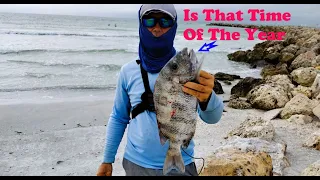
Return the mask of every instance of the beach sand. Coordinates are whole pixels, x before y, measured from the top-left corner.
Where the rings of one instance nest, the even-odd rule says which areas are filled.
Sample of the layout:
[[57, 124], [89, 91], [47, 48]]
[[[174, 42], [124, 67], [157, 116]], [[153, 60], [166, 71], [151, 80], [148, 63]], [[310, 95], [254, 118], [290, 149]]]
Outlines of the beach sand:
[[[113, 100], [108, 99], [104, 100], [81, 101], [73, 102], [62, 102], [30, 104], [22, 104], [0, 105], [0, 175], [19, 176], [25, 175], [58, 176], [95, 176], [98, 168], [103, 158], [103, 152], [106, 126], [112, 107]], [[298, 125], [282, 120], [277, 119], [272, 121], [276, 130], [276, 137], [281, 139], [287, 142], [287, 156], [291, 165], [283, 171], [285, 176], [298, 175], [309, 165], [319, 159], [320, 155], [320, 151], [310, 149], [302, 147], [305, 138], [317, 128], [315, 122], [307, 125]], [[225, 111], [221, 120], [216, 124], [209, 125], [199, 121], [194, 139], [196, 144], [195, 151], [195, 158], [204, 158], [223, 143], [228, 132], [235, 128], [249, 115], [261, 115], [263, 111], [254, 109], [246, 110], [240, 110], [228, 108], [225, 102]], [[124, 171], [122, 167], [122, 158], [126, 141], [126, 133], [119, 147], [115, 162], [113, 165], [113, 176], [124, 176]], [[230, 93], [230, 89], [236, 81], [232, 85], [227, 86], [222, 83], [225, 93], [224, 95], [218, 95], [227, 100]], [[200, 171], [202, 165], [202, 159], [196, 159], [195, 161]]]

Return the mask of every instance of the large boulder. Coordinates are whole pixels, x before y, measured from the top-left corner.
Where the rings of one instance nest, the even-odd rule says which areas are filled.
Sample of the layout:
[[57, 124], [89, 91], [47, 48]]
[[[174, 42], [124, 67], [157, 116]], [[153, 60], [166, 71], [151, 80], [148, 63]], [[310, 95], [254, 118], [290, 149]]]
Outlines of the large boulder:
[[320, 64], [320, 55], [317, 56], [313, 59], [311, 63], [312, 67], [314, 67], [319, 68]]
[[216, 79], [214, 81], [214, 88], [213, 89], [216, 94], [224, 94], [223, 88], [220, 82]]
[[304, 144], [303, 143], [303, 147], [307, 147], [315, 149], [320, 151], [320, 130], [319, 130], [315, 132], [308, 137], [307, 138]]
[[291, 45], [287, 46], [283, 49], [281, 51], [282, 55], [284, 53], [287, 53], [295, 55], [295, 53], [299, 50], [299, 46], [293, 44], [289, 44]]
[[[209, 173], [218, 175], [229, 174], [229, 175], [234, 174], [234, 170], [242, 167], [244, 170], [238, 169], [241, 174], [248, 168], [254, 174], [261, 173], [261, 175], [269, 175], [270, 166], [272, 166], [272, 175], [283, 175], [283, 169], [290, 166], [287, 157], [285, 156], [286, 152], [287, 144], [270, 141], [263, 140], [259, 138], [242, 138], [235, 136], [225, 143], [213, 151], [212, 155], [208, 155], [214, 160], [207, 162], [206, 173]], [[270, 158], [264, 153], [266, 153], [270, 156], [272, 161], [261, 161], [259, 160], [262, 155], [266, 160]], [[258, 160], [251, 163], [247, 163], [249, 162], [244, 160], [250, 157], [253, 159]], [[261, 172], [262, 167], [264, 167], [265, 171]], [[248, 170], [244, 175], [249, 175]], [[232, 153], [238, 154], [232, 157]], [[267, 163], [261, 163], [263, 162], [269, 162]], [[217, 172], [213, 172], [217, 169]], [[223, 170], [225, 167], [225, 171]]]
[[268, 141], [272, 141], [274, 137], [275, 133], [275, 130], [271, 122], [269, 121], [264, 120], [262, 117], [252, 116], [248, 116], [239, 126], [228, 133], [227, 138], [233, 137], [234, 136], [238, 136], [244, 138], [259, 137], [257, 138], [263, 139]]
[[263, 59], [263, 49], [261, 48], [255, 48], [251, 51], [252, 50], [247, 51], [247, 62], [252, 63]]
[[312, 111], [315, 116], [319, 119], [320, 119], [320, 103], [314, 107]]
[[235, 80], [236, 79], [240, 79], [242, 78], [238, 75], [234, 75], [221, 72], [218, 72], [214, 74], [215, 79], [222, 81], [226, 80], [231, 81]]
[[251, 104], [246, 100], [248, 99], [243, 98], [239, 98], [240, 97], [236, 98], [230, 98], [230, 100], [228, 104], [228, 108], [229, 107], [236, 109], [250, 109], [252, 108]]
[[320, 53], [320, 43], [317, 44], [310, 49], [314, 52], [315, 52], [316, 55], [319, 55]]
[[313, 35], [302, 44], [302, 47], [310, 48], [314, 46], [319, 42], [320, 42], [320, 36], [319, 34], [315, 34]]
[[306, 95], [300, 93], [295, 96], [288, 102], [287, 102], [279, 116], [283, 119], [287, 119], [291, 117], [293, 115], [297, 114], [313, 116], [313, 112], [312, 111], [315, 106], [316, 106], [314, 102], [315, 101], [310, 100]]
[[296, 114], [292, 115], [289, 119], [286, 119], [290, 122], [294, 122], [294, 123], [302, 125], [310, 123], [314, 120], [313, 119], [311, 116], [298, 114]]
[[294, 45], [297, 41], [297, 37], [293, 35], [290, 34], [290, 32], [288, 32], [286, 37], [285, 38], [283, 42], [283, 45], [288, 47], [289, 46]]
[[289, 90], [293, 90], [295, 87], [295, 86], [292, 82], [289, 76], [287, 75], [281, 74], [277, 74], [279, 75], [267, 76], [265, 79], [265, 83], [273, 83], [278, 84], [283, 86]]
[[293, 60], [293, 61], [290, 66], [291, 71], [292, 70], [297, 69], [301, 67], [310, 67], [312, 66], [312, 62], [314, 58], [315, 60], [316, 54], [312, 51], [308, 51], [306, 52], [301, 54]]
[[317, 161], [310, 165], [302, 171], [301, 176], [320, 176], [320, 160], [317, 160]]
[[312, 97], [312, 89], [311, 87], [307, 87], [299, 85], [297, 87], [293, 88], [293, 90], [291, 92], [293, 96], [297, 95], [299, 93], [306, 95], [309, 99], [310, 98]]
[[316, 98], [320, 93], [320, 74], [317, 74], [317, 75], [312, 85], [311, 86], [312, 94], [312, 98]]
[[277, 64], [279, 61], [279, 57], [282, 55], [278, 52], [271, 52], [273, 53], [269, 53], [265, 55], [264, 60], [266, 60], [266, 61], [271, 63], [273, 64]]
[[208, 157], [206, 165], [200, 175], [201, 176], [273, 176], [272, 168], [273, 169], [271, 156], [265, 152], [242, 152], [238, 150], [228, 150], [224, 151], [216, 152], [215, 156]]
[[246, 97], [249, 91], [258, 85], [262, 84], [263, 82], [263, 80], [259, 78], [247, 77], [242, 79], [236, 84], [236, 85], [231, 88], [231, 95], [235, 95], [239, 97]]
[[283, 63], [280, 63], [276, 65], [268, 65], [264, 67], [261, 71], [260, 75], [264, 78], [268, 76], [271, 76], [279, 74], [287, 74], [285, 75], [289, 74], [289, 72], [287, 68], [287, 64]]
[[269, 110], [284, 107], [289, 100], [290, 100], [292, 96], [290, 90], [289, 92], [288, 88], [282, 85], [275, 83], [266, 83], [268, 84], [263, 84], [259, 85], [254, 88], [248, 93], [247, 97], [253, 108], [265, 110]]
[[279, 109], [274, 109], [264, 112], [262, 116], [263, 120], [267, 121], [274, 120], [272, 119], [277, 118], [283, 109], [284, 108], [277, 108]]
[[227, 55], [227, 56], [229, 60], [239, 62], [246, 62], [248, 61], [247, 56], [247, 52], [245, 51], [237, 51], [235, 52]]
[[281, 54], [279, 60], [280, 62], [285, 63], [290, 63], [294, 60], [295, 56], [294, 54], [286, 52], [285, 52]]
[[307, 52], [308, 50], [309, 52], [309, 48], [301, 47], [299, 49], [295, 54], [296, 57]]
[[297, 69], [296, 69], [291, 72], [291, 77], [292, 75], [293, 81], [294, 81], [299, 84], [303, 86], [310, 87], [313, 83], [317, 75], [317, 70], [315, 68], [311, 67], [304, 68], [302, 67]]

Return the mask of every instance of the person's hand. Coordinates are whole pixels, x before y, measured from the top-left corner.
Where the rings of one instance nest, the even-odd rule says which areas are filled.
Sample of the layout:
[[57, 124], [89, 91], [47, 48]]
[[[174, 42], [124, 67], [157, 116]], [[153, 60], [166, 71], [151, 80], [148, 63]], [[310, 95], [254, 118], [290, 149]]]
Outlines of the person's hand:
[[112, 176], [112, 172], [113, 168], [111, 163], [103, 163], [99, 166], [97, 174], [95, 175], [100, 176]]
[[199, 82], [199, 84], [194, 82], [189, 82], [185, 83], [182, 89], [184, 92], [194, 96], [200, 101], [198, 102], [207, 102], [211, 94], [214, 87], [214, 76], [209, 73], [205, 71], [201, 70], [200, 72], [200, 76], [198, 80]]

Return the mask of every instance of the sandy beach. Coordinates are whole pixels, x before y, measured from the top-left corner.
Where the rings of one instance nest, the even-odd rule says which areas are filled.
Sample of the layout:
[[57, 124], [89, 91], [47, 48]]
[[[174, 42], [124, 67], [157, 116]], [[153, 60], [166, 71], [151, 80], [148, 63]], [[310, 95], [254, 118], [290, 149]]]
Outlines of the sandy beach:
[[[0, 106], [1, 117], [0, 118], [1, 127], [0, 132], [0, 176], [26, 175], [31, 176], [37, 175], [46, 176], [95, 176], [96, 171], [103, 157], [103, 153], [105, 134], [105, 126], [109, 116], [113, 101], [109, 100], [100, 100], [69, 102], [57, 102], [42, 104], [20, 104], [4, 105]], [[290, 163], [290, 167], [284, 169], [284, 176], [299, 175], [303, 169], [304, 169], [320, 157], [320, 152], [316, 150], [305, 148], [301, 146], [306, 136], [319, 127], [319, 123], [315, 122], [304, 125], [299, 125], [280, 119], [276, 119], [272, 121], [276, 131], [276, 139], [280, 139], [286, 141], [288, 145], [286, 154]], [[195, 137], [196, 149], [195, 158], [199, 157], [206, 158], [212, 151], [223, 143], [228, 132], [235, 128], [249, 115], [262, 115], [263, 111], [254, 109], [242, 110], [229, 108], [225, 102], [225, 111], [219, 123], [213, 125], [209, 125], [199, 121]], [[121, 164], [123, 152], [126, 141], [126, 134], [120, 145], [113, 168], [113, 176], [119, 176], [125, 175]], [[227, 86], [223, 85], [225, 93], [221, 98], [227, 99], [232, 85]], [[199, 170], [201, 169], [203, 161], [200, 158], [195, 160]]]

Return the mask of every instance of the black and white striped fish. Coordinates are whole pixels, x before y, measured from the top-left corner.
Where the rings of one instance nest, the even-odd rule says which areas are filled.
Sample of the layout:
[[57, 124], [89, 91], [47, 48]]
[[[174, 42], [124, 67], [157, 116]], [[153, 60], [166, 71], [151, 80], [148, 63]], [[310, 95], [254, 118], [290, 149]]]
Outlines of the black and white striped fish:
[[181, 148], [187, 148], [195, 133], [197, 116], [197, 105], [198, 101], [197, 98], [182, 91], [183, 85], [188, 82], [197, 82], [197, 81], [203, 61], [202, 58], [199, 62], [193, 49], [188, 54], [188, 49], [186, 48], [176, 54], [162, 69], [156, 81], [154, 91], [154, 103], [159, 130], [161, 144], [164, 145], [167, 140], [169, 140], [169, 145], [163, 169], [163, 173], [166, 174], [174, 168], [181, 171], [182, 173], [185, 172], [185, 166], [182, 157]]

